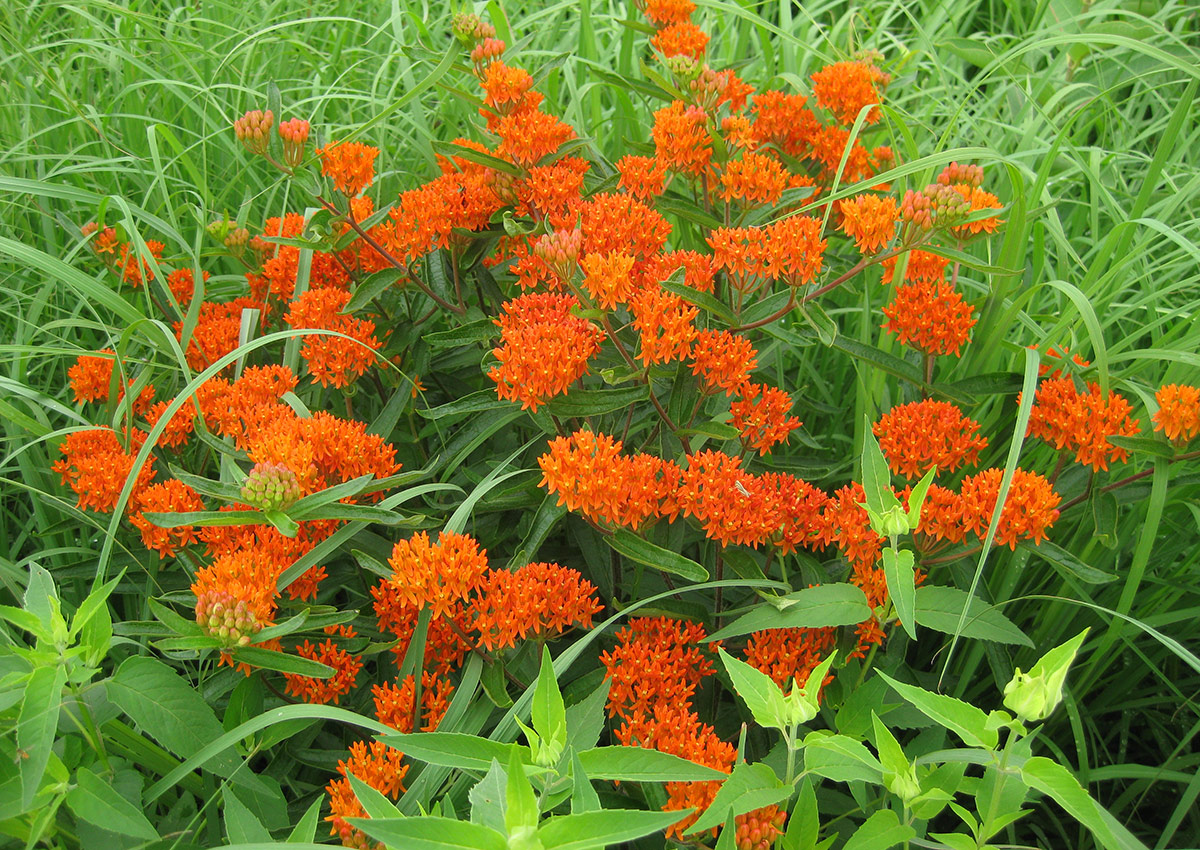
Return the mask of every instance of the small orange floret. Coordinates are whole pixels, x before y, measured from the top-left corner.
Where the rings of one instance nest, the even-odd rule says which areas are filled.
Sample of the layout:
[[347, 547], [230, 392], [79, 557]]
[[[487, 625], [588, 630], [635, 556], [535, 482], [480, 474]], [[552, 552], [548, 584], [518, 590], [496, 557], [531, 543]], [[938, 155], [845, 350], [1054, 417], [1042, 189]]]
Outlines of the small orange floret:
[[[1043, 476], [1017, 468], [1014, 473], [994, 539], [997, 544], [1006, 545], [1015, 550], [1018, 541], [1030, 538], [1035, 544], [1046, 538], [1046, 532], [1058, 518], [1061, 498]], [[981, 538], [985, 537], [997, 500], [1004, 470], [995, 467], [964, 479], [961, 488], [961, 496], [964, 527]]]
[[786, 441], [790, 433], [802, 425], [799, 419], [790, 415], [793, 405], [792, 397], [781, 389], [761, 384], [747, 383], [740, 390], [738, 399], [732, 403], [730, 424], [740, 432], [743, 446], [767, 455], [773, 446]]
[[873, 430], [892, 470], [909, 478], [918, 478], [935, 465], [939, 472], [953, 471], [961, 465], [977, 463], [979, 451], [987, 447], [987, 440], [977, 435], [979, 424], [964, 416], [959, 408], [950, 403], [929, 399], [895, 406], [874, 425]]
[[[950, 261], [946, 258], [930, 252], [915, 249], [908, 252], [904, 276], [904, 280], [908, 282], [931, 282], [941, 280]], [[885, 285], [893, 283], [895, 268], [900, 257], [895, 256], [885, 259], [882, 264], [884, 269], [881, 283]]]
[[669, 169], [695, 175], [701, 174], [710, 164], [712, 157], [712, 144], [706, 124], [706, 115], [700, 108], [681, 101], [675, 101], [670, 105], [658, 110], [653, 115], [652, 137], [656, 148], [655, 158]]
[[735, 200], [748, 204], [775, 204], [789, 184], [789, 174], [774, 157], [747, 152], [740, 159], [728, 161], [720, 178], [720, 196], [727, 201]]
[[627, 301], [633, 292], [635, 284], [633, 274], [635, 258], [628, 253], [618, 251], [605, 254], [586, 254], [580, 262], [584, 272], [583, 286], [595, 301], [602, 309], [610, 310]]
[[[890, 80], [890, 76], [872, 64], [866, 62], [856, 61], [828, 65], [812, 75], [813, 89], [818, 105], [833, 112], [838, 121], [845, 125], [853, 124], [862, 108], [880, 103], [882, 90]], [[866, 119], [867, 124], [878, 122], [881, 112], [876, 105], [868, 113]]]
[[474, 630], [480, 634], [480, 642], [488, 651], [515, 646], [517, 641], [532, 637], [540, 640], [553, 639], [574, 626], [591, 627], [593, 616], [603, 608], [595, 597], [596, 588], [577, 571], [550, 563], [530, 563], [514, 571], [492, 569], [484, 579], [473, 607], [475, 615]]
[[628, 155], [621, 158], [616, 164], [620, 177], [619, 187], [643, 202], [663, 193], [666, 174], [666, 167], [655, 157]]
[[714, 393], [718, 390], [724, 390], [728, 396], [739, 393], [749, 380], [750, 372], [757, 367], [757, 353], [749, 339], [723, 330], [706, 330], [699, 332], [691, 354], [693, 374], [701, 377], [702, 386], [707, 392]]
[[696, 7], [695, 3], [690, 0], [646, 0], [644, 12], [647, 18], [658, 27], [685, 22], [689, 20]]
[[[327, 639], [316, 646], [306, 639], [296, 650], [299, 656], [322, 663], [335, 669], [335, 673], [328, 678], [322, 679], [285, 673], [287, 693], [293, 694], [306, 703], [319, 704], [338, 704], [341, 697], [352, 690], [363, 665], [361, 655], [352, 655], [332, 639]], [[343, 637], [351, 638], [355, 637], [354, 629], [347, 629]]]
[[601, 653], [600, 660], [606, 669], [606, 678], [611, 680], [607, 709], [611, 715], [629, 718], [641, 712], [653, 712], [662, 707], [689, 707], [691, 698], [702, 679], [714, 673], [713, 664], [700, 647], [707, 637], [703, 625], [666, 617], [632, 619], [614, 634], [618, 643], [612, 650]]
[[451, 613], [455, 605], [480, 586], [487, 568], [486, 552], [480, 549], [477, 542], [469, 536], [443, 531], [436, 544], [431, 544], [427, 532], [419, 532], [408, 540], [400, 541], [395, 544], [389, 563], [394, 570], [388, 584], [401, 600], [414, 608], [429, 607], [434, 618]]
[[842, 218], [841, 229], [854, 240], [859, 250], [865, 255], [875, 253], [889, 244], [895, 236], [898, 213], [895, 199], [890, 196], [882, 196], [871, 194], [863, 194], [840, 202], [839, 207]]
[[[78, 507], [104, 513], [112, 511], [126, 482], [132, 471], [136, 455], [145, 440], [145, 432], [133, 431], [128, 453], [124, 450], [112, 428], [76, 431], [68, 434], [60, 446], [60, 452], [65, 456], [52, 465], [52, 470], [60, 474], [64, 485], [69, 485], [76, 494]], [[151, 463], [146, 463], [140, 469], [132, 492], [131, 503], [156, 475]]]
[[375, 325], [371, 321], [357, 319], [342, 312], [352, 296], [348, 291], [330, 288], [310, 289], [292, 303], [284, 319], [291, 328], [330, 330], [348, 337], [325, 335], [305, 335], [300, 353], [314, 379], [325, 386], [345, 387], [365, 373], [375, 361], [375, 352], [381, 344], [374, 335]]
[[666, 57], [685, 56], [698, 60], [703, 57], [710, 38], [701, 28], [689, 21], [682, 21], [667, 26], [655, 33], [651, 40], [651, 46]]
[[1111, 391], [1106, 399], [1102, 397], [1099, 384], [1090, 381], [1086, 386], [1086, 392], [1079, 392], [1072, 377], [1046, 378], [1039, 385], [1030, 416], [1027, 433], [1051, 443], [1058, 449], [1075, 450], [1077, 461], [1090, 466], [1095, 470], [1107, 469], [1110, 462], [1125, 462], [1129, 451], [1108, 441], [1111, 436], [1130, 437], [1139, 433], [1138, 421], [1129, 418], [1132, 408], [1127, 399]]
[[1155, 431], [1163, 431], [1169, 440], [1180, 444], [1188, 442], [1200, 433], [1200, 388], [1187, 385], [1172, 384], [1161, 387], [1156, 393], [1156, 400], [1160, 408], [1154, 415]]
[[[951, 187], [969, 203], [969, 213], [975, 213], [989, 209], [1000, 209], [1002, 205], [996, 196], [983, 190], [977, 186], [972, 186], [961, 184], [956, 184]], [[961, 237], [970, 236], [985, 232], [990, 234], [995, 232], [1003, 221], [997, 217], [987, 217], [980, 220], [953, 227], [952, 231]]]
[[698, 308], [688, 303], [680, 296], [666, 291], [657, 286], [647, 286], [630, 299], [630, 308], [634, 318], [634, 327], [638, 331], [641, 345], [638, 357], [646, 365], [669, 362], [686, 358], [691, 354], [691, 347], [699, 332], [694, 324], [698, 314]]
[[147, 549], [157, 551], [162, 558], [174, 557], [179, 548], [198, 542], [198, 537], [194, 526], [160, 527], [151, 523], [145, 516], [146, 512], [178, 513], [204, 511], [204, 505], [199, 496], [191, 487], [173, 478], [160, 483], [149, 485], [137, 494], [136, 511], [130, 518], [132, 523], [141, 533], [142, 540]]

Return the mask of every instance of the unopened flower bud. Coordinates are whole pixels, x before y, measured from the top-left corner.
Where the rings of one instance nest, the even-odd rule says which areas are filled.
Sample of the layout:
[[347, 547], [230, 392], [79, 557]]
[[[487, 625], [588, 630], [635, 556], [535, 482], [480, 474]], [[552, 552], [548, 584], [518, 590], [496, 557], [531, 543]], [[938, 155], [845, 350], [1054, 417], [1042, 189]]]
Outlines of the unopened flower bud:
[[249, 241], [249, 231], [245, 228], [233, 228], [224, 238], [223, 243], [233, 256], [240, 258], [244, 255]]
[[238, 139], [252, 154], [263, 155], [267, 153], [269, 143], [270, 131], [274, 123], [274, 116], [271, 110], [250, 110], [234, 122], [235, 133]]
[[471, 59], [476, 68], [476, 72], [480, 74], [494, 61], [502, 55], [506, 47], [503, 41], [493, 38], [484, 38], [471, 50]]
[[1085, 629], [1081, 634], [1048, 652], [1026, 674], [1017, 668], [1012, 679], [1004, 688], [1004, 705], [1025, 722], [1038, 722], [1050, 716], [1062, 699], [1066, 674], [1089, 630]]
[[308, 121], [298, 118], [294, 118], [279, 124], [278, 132], [282, 142], [283, 156], [284, 163], [289, 167], [295, 169], [304, 160], [305, 147], [310, 131], [310, 126]]
[[487, 38], [492, 38], [497, 34], [494, 26], [481, 20], [478, 15], [467, 13], [456, 14], [452, 23], [452, 31], [454, 36], [465, 45], [469, 45]]
[[575, 274], [582, 245], [582, 233], [580, 229], [564, 230], [551, 231], [539, 238], [534, 246], [534, 252], [551, 270], [561, 281], [566, 282], [571, 280]]
[[261, 510], [284, 510], [300, 499], [301, 489], [295, 473], [287, 467], [280, 464], [266, 462], [257, 464], [250, 470], [241, 490], [241, 498], [246, 504]]

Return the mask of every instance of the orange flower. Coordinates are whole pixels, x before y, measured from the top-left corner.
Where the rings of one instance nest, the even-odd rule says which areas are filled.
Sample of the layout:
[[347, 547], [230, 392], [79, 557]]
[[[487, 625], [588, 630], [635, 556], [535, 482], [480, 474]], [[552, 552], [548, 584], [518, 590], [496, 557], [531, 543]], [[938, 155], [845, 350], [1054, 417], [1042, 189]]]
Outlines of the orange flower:
[[484, 102], [487, 106], [495, 108], [506, 114], [518, 103], [522, 100], [527, 91], [532, 87], [533, 77], [523, 69], [511, 67], [496, 59], [488, 65], [481, 84], [486, 94]]
[[1078, 392], [1073, 377], [1044, 379], [1039, 386], [1030, 415], [1027, 434], [1038, 437], [1055, 445], [1056, 449], [1074, 450], [1078, 462], [1089, 465], [1095, 470], [1107, 469], [1111, 461], [1125, 462], [1129, 451], [1108, 441], [1109, 436], [1134, 436], [1139, 432], [1138, 421], [1130, 419], [1131, 406], [1127, 399], [1111, 391], [1106, 399], [1102, 398], [1099, 384], [1089, 381], [1086, 394]]
[[731, 285], [740, 291], [751, 291], [768, 278], [781, 278], [791, 286], [810, 282], [821, 269], [827, 241], [820, 239], [821, 222], [813, 217], [791, 215], [762, 228], [717, 228], [710, 233], [707, 241], [713, 252], [712, 259], [715, 266], [727, 270]]
[[663, 193], [667, 168], [654, 157], [626, 155], [615, 163], [620, 176], [619, 187], [643, 202]]
[[[158, 445], [172, 448], [187, 444], [194, 429], [194, 421], [197, 414], [193, 400], [187, 400], [171, 418], [158, 440]], [[170, 402], [166, 401], [160, 401], [151, 406], [147, 414], [147, 421], [151, 429], [158, 424]]]
[[769, 536], [769, 542], [779, 548], [781, 554], [788, 554], [801, 547], [815, 549], [823, 546], [822, 537], [826, 525], [821, 511], [829, 500], [829, 495], [804, 480], [785, 473], [765, 473], [754, 481], [752, 492], [759, 497], [763, 506], [762, 513], [770, 518], [771, 525], [777, 529]]
[[580, 262], [584, 272], [583, 286], [602, 309], [610, 310], [626, 302], [632, 294], [635, 285], [632, 275], [634, 264], [634, 256], [618, 251], [606, 254], [586, 254]]
[[[1043, 476], [1017, 468], [1014, 474], [994, 539], [998, 545], [1007, 545], [1013, 550], [1020, 539], [1030, 539], [1036, 544], [1046, 537], [1046, 531], [1058, 518], [1061, 498]], [[961, 494], [964, 527], [982, 539], [986, 534], [998, 496], [1004, 470], [994, 467], [963, 480]]]
[[[372, 687], [376, 717], [381, 722], [403, 733], [413, 732], [414, 677], [410, 675], [403, 680]], [[450, 681], [427, 669], [422, 675], [422, 718], [421, 731], [435, 731], [446, 711], [454, 688]]]
[[867, 513], [862, 506], [866, 500], [862, 485], [857, 482], [853, 482], [837, 491], [825, 505], [823, 516], [825, 526], [822, 535], [824, 544], [834, 543], [850, 563], [856, 574], [869, 570], [879, 560], [884, 538], [873, 531]]
[[[955, 543], [961, 542], [965, 538], [966, 531], [963, 525], [963, 506], [961, 497], [957, 493], [933, 483], [927, 492], [921, 511], [919, 533], [934, 539]], [[908, 504], [908, 495], [907, 491], [904, 495], [904, 504]]]
[[655, 286], [647, 286], [630, 299], [629, 305], [640, 340], [639, 358], [646, 365], [682, 360], [690, 356], [692, 343], [699, 333], [695, 326], [698, 308], [688, 303], [681, 297]]
[[780, 517], [778, 494], [772, 492], [771, 482], [756, 477], [740, 468], [740, 459], [710, 450], [689, 454], [687, 467], [682, 474], [676, 500], [679, 510], [686, 515], [695, 517], [708, 537], [726, 546], [732, 543], [756, 546], [772, 539], [780, 533], [784, 518]]
[[313, 378], [324, 386], [345, 387], [365, 373], [375, 360], [374, 352], [382, 345], [374, 336], [375, 325], [371, 321], [357, 319], [342, 312], [352, 296], [349, 292], [336, 289], [310, 289], [292, 303], [284, 319], [291, 328], [331, 330], [343, 334], [351, 339], [325, 335], [305, 335], [300, 353], [304, 359]]
[[[361, 655], [352, 655], [331, 639], [327, 639], [316, 646], [306, 640], [296, 650], [299, 656], [325, 664], [335, 669], [335, 673], [329, 678], [321, 679], [285, 673], [287, 693], [293, 694], [306, 703], [317, 704], [339, 703], [340, 697], [354, 688], [357, 677], [363, 666]], [[341, 637], [354, 638], [356, 634], [353, 629], [347, 627]], [[334, 627], [327, 627], [325, 631], [329, 635]]]
[[355, 196], [372, 183], [374, 178], [374, 161], [380, 150], [356, 141], [344, 142], [334, 141], [317, 150], [322, 160], [322, 174], [333, 179], [336, 189], [351, 197]]
[[713, 293], [715, 270], [712, 255], [685, 250], [678, 250], [670, 252], [648, 256], [642, 268], [643, 284], [646, 288], [655, 288], [651, 284], [658, 284], [669, 279], [680, 269], [684, 270], [683, 284], [700, 292]]
[[805, 157], [811, 152], [812, 138], [819, 128], [819, 123], [812, 111], [805, 107], [806, 97], [796, 94], [789, 94], [777, 90], [760, 92], [755, 95], [752, 111], [754, 117], [753, 136], [760, 144], [771, 143], [776, 144], [791, 157]]
[[413, 608], [429, 607], [434, 617], [452, 613], [454, 606], [482, 584], [487, 565], [486, 550], [480, 550], [477, 542], [469, 536], [443, 531], [439, 536], [437, 544], [431, 544], [427, 532], [419, 532], [409, 539], [395, 543], [389, 562], [394, 574], [387, 580], [391, 589], [397, 593], [402, 602]]
[[[946, 258], [930, 252], [917, 250], [907, 252], [907, 260], [904, 276], [904, 281], [915, 282], [933, 282], [943, 279], [945, 270], [950, 261]], [[883, 262], [883, 277], [881, 282], [885, 285], [892, 283], [896, 264], [902, 255], [887, 258]]]
[[690, 21], [682, 21], [665, 27], [654, 34], [651, 39], [651, 46], [667, 57], [678, 56], [687, 56], [697, 60], [703, 57], [710, 38], [708, 34]]
[[[145, 440], [144, 432], [134, 430], [130, 436], [129, 452], [124, 451], [113, 429], [104, 428], [70, 432], [58, 448], [64, 457], [52, 465], [52, 470], [60, 474], [64, 485], [69, 485], [76, 494], [78, 507], [104, 513], [114, 510], [121, 491], [132, 472], [136, 454]], [[129, 504], [133, 506], [138, 495], [154, 479], [155, 471], [148, 462], [139, 469]]]
[[700, 108], [681, 101], [674, 101], [670, 106], [657, 110], [653, 116], [652, 138], [655, 144], [655, 159], [670, 169], [698, 176], [708, 168], [712, 158], [712, 145], [706, 124], [706, 115]]
[[959, 408], [950, 403], [926, 399], [922, 401], [895, 406], [872, 427], [892, 470], [909, 478], [918, 478], [935, 465], [939, 472], [949, 472], [965, 464], [977, 464], [979, 451], [987, 447], [988, 441], [977, 435], [978, 423], [964, 416]]
[[603, 608], [595, 597], [596, 588], [577, 571], [551, 563], [530, 563], [514, 571], [492, 569], [484, 579], [473, 607], [475, 615], [474, 630], [480, 634], [480, 643], [489, 650], [511, 647], [531, 634], [541, 641], [559, 636], [573, 626], [590, 627], [593, 616]]
[[635, 618], [616, 632], [617, 645], [611, 650], [600, 653], [600, 660], [606, 669], [606, 678], [611, 680], [608, 702], [609, 716], [632, 717], [640, 712], [654, 713], [661, 709], [687, 707], [701, 680], [714, 672], [713, 664], [697, 645], [706, 640], [706, 632], [701, 624], [665, 617]]
[[644, 259], [660, 252], [671, 233], [671, 225], [655, 210], [631, 196], [622, 194], [597, 193], [591, 196], [581, 208], [582, 249], [584, 253], [603, 254], [622, 251]]
[[573, 128], [558, 119], [537, 109], [523, 107], [500, 119], [495, 130], [502, 140], [497, 154], [511, 158], [514, 163], [526, 167], [532, 166], [544, 157], [555, 152], [566, 142], [574, 138], [576, 134]]
[[691, 354], [693, 374], [701, 377], [701, 384], [706, 392], [713, 393], [722, 388], [728, 396], [741, 392], [743, 387], [749, 380], [749, 374], [757, 365], [757, 353], [747, 337], [736, 335], [724, 330], [705, 330], [699, 332]]
[[745, 661], [768, 675], [785, 691], [789, 691], [796, 679], [803, 685], [811, 672], [837, 644], [837, 633], [835, 628], [792, 628], [788, 629], [772, 629], [755, 632], [749, 636], [744, 653]]
[[[979, 188], [961, 184], [957, 184], [951, 187], [969, 203], [969, 212], [973, 213], [988, 209], [1000, 209], [1002, 206], [996, 196]], [[953, 232], [961, 237], [976, 235], [982, 232], [994, 233], [1003, 221], [996, 217], [988, 217], [980, 220], [953, 227]]]
[[[402, 763], [403, 753], [378, 741], [359, 741], [351, 745], [349, 759], [338, 762], [338, 772], [344, 777], [351, 774], [379, 792], [395, 800], [404, 789], [403, 781], [409, 766]], [[331, 813], [325, 820], [331, 823], [330, 834], [339, 837], [345, 847], [382, 849], [383, 844], [372, 844], [363, 833], [350, 825], [345, 818], [366, 817], [366, 813], [347, 779], [343, 778], [330, 782], [326, 789], [329, 799]]]
[[645, 15], [651, 22], [660, 27], [688, 21], [696, 7], [692, 0], [647, 0], [644, 11]]
[[897, 217], [896, 201], [893, 197], [863, 194], [840, 202], [838, 209], [842, 215], [841, 230], [854, 239], [859, 251], [865, 255], [872, 254], [887, 246], [895, 236]]
[[783, 390], [765, 385], [746, 382], [739, 391], [739, 398], [731, 404], [732, 417], [730, 424], [740, 432], [743, 446], [763, 454], [769, 453], [772, 446], [786, 441], [790, 432], [803, 425], [798, 418], [789, 416], [793, 405], [791, 396]]
[[[470, 615], [463, 604], [455, 603], [448, 615], [431, 618], [427, 634], [423, 661], [425, 669], [445, 676], [461, 664], [472, 648], [462, 637], [470, 628]], [[381, 580], [371, 591], [380, 631], [392, 634], [398, 642], [391, 650], [398, 666], [403, 662], [418, 621], [419, 609], [412, 607], [405, 596], [387, 580]]]
[[540, 293], [522, 296], [503, 305], [503, 315], [495, 321], [501, 326], [501, 345], [492, 352], [499, 363], [490, 370], [489, 377], [496, 383], [498, 398], [521, 402], [522, 406], [534, 412], [550, 398], [566, 393], [571, 385], [588, 372], [588, 360], [599, 352], [604, 333], [591, 322], [571, 313], [571, 308], [579, 305], [574, 296]]
[[179, 548], [198, 542], [198, 537], [194, 526], [179, 526], [172, 528], [159, 527], [151, 523], [144, 515], [148, 512], [177, 513], [203, 511], [205, 507], [198, 494], [189, 486], [173, 478], [146, 487], [137, 494], [136, 511], [131, 514], [130, 521], [140, 531], [143, 544], [148, 549], [157, 551], [162, 558], [174, 557]]
[[[195, 289], [193, 268], [185, 267], [171, 272], [167, 278], [167, 284], [170, 291], [181, 306], [186, 308], [193, 298]], [[202, 274], [202, 280], [206, 282], [211, 275], [205, 270]]]
[[[853, 124], [862, 108], [880, 102], [882, 90], [890, 80], [890, 76], [869, 62], [856, 61], [830, 64], [812, 75], [813, 89], [818, 105], [833, 112], [838, 121], [846, 125]], [[876, 123], [880, 117], [880, 110], [876, 106], [869, 111], [865, 120], [867, 124]]]
[[[237, 550], [214, 560], [212, 564], [198, 571], [191, 589], [196, 598], [196, 620], [211, 635], [224, 638], [235, 645], [251, 645], [257, 631], [273, 624], [277, 609], [276, 581], [282, 565], [265, 554], [254, 550]], [[231, 657], [222, 651], [220, 664], [232, 663]], [[250, 667], [241, 664], [242, 671], [249, 675]], [[235, 613], [235, 622], [230, 622], [229, 613]]]
[[973, 318], [974, 308], [963, 300], [961, 295], [950, 284], [919, 282], [898, 288], [893, 302], [882, 310], [889, 320], [883, 327], [898, 336], [900, 341], [929, 354], [953, 354], [958, 356], [963, 345], [969, 342], [970, 330], [977, 321]]
[[[106, 348], [97, 353], [110, 356], [81, 355], [68, 371], [69, 384], [78, 403], [108, 401], [115, 361], [115, 351]], [[133, 405], [134, 415], [140, 415], [150, 408], [155, 392], [153, 385], [147, 385], [139, 394]], [[123, 387], [118, 383], [118, 400], [123, 399], [127, 388], [134, 383], [130, 378]]]
[[[121, 243], [120, 248], [121, 255], [117, 265], [121, 270], [123, 280], [135, 288], [139, 288], [144, 279], [153, 280], [154, 276], [148, 260], [142, 259], [131, 243]], [[146, 240], [145, 245], [147, 253], [156, 260], [161, 260], [165, 245], [157, 240]]]
[[1153, 418], [1155, 431], [1164, 431], [1168, 440], [1180, 444], [1186, 443], [1200, 433], [1200, 388], [1187, 385], [1165, 385], [1158, 390], [1155, 397], [1159, 407]]
[[720, 179], [721, 188], [720, 195], [726, 201], [737, 200], [747, 204], [775, 204], [788, 186], [788, 174], [781, 164], [772, 156], [747, 152], [740, 159], [727, 162]]
[[584, 176], [591, 166], [587, 161], [577, 157], [565, 157], [551, 164], [530, 168], [527, 176], [515, 184], [517, 199], [515, 215], [531, 215], [536, 218], [545, 217], [552, 227], [565, 230], [574, 230], [583, 201]]
[[[193, 370], [201, 371], [238, 347], [240, 337], [243, 310], [263, 310], [264, 305], [249, 298], [242, 297], [226, 303], [205, 302], [200, 307], [198, 321], [187, 344], [186, 356], [188, 364]], [[176, 337], [182, 344], [183, 322], [175, 322], [174, 327]]]

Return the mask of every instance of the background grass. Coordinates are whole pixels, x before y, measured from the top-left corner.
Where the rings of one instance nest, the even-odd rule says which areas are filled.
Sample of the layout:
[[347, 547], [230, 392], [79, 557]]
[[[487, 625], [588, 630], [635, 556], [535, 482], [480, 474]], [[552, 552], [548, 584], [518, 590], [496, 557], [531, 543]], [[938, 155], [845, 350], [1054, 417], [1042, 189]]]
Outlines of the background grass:
[[[442, 4], [337, 0], [307, 7], [287, 2], [73, 2], [0, 5], [0, 188], [0, 419], [0, 582], [18, 599], [28, 564], [38, 562], [79, 593], [94, 573], [106, 525], [74, 509], [49, 471], [61, 430], [87, 423], [68, 399], [66, 371], [79, 352], [113, 345], [164, 386], [180, 380], [179, 360], [151, 319], [158, 314], [140, 290], [123, 305], [104, 303], [104, 276], [66, 274], [58, 260], [82, 270], [79, 226], [99, 216], [166, 244], [170, 264], [211, 268], [215, 293], [237, 291], [241, 274], [207, 262], [200, 226], [225, 213], [256, 226], [296, 204], [275, 172], [242, 154], [229, 127], [234, 118], [279, 90], [284, 117], [306, 116], [326, 139], [357, 133], [381, 148], [377, 197], [386, 199], [432, 175], [432, 143], [466, 133], [478, 103], [466, 74], [455, 68], [409, 99], [448, 51], [449, 10]], [[1020, 370], [1024, 345], [1064, 344], [1093, 361], [1091, 378], [1153, 411], [1153, 391], [1164, 382], [1200, 383], [1200, 127], [1192, 104], [1200, 74], [1200, 12], [1189, 2], [867, 2], [705, 2], [695, 20], [714, 36], [710, 57], [758, 86], [807, 89], [807, 75], [826, 62], [876, 49], [893, 74], [886, 119], [901, 162], [963, 148], [977, 149], [991, 187], [1010, 208], [1005, 229], [988, 244], [984, 271], [964, 269], [959, 282], [982, 310], [974, 342], [938, 380]], [[1052, 539], [1079, 561], [1053, 563], [1026, 550], [993, 552], [981, 573], [980, 594], [997, 602], [1043, 649], [1091, 625], [1091, 651], [1075, 673], [1068, 705], [1047, 728], [1046, 741], [1116, 816], [1157, 847], [1188, 846], [1200, 837], [1199, 675], [1140, 625], [1151, 627], [1194, 649], [1200, 628], [1200, 514], [1196, 463], [1170, 465], [1137, 455], [1121, 475], [1152, 469], [1145, 479], [1114, 491], [1116, 516], [1092, 518], [1088, 502], [1072, 509]], [[493, 2], [479, 8], [535, 74], [552, 108], [611, 159], [644, 149], [654, 102], [644, 94], [645, 29], [632, 4], [577, 0], [547, 5]], [[893, 383], [849, 356], [778, 346], [763, 351], [764, 371], [796, 394], [810, 441], [790, 458], [821, 486], [838, 486], [850, 476], [856, 423], [895, 402]], [[1015, 664], [1027, 668], [1034, 655], [973, 642], [958, 646], [944, 673], [951, 689], [989, 706]], [[837, 293], [828, 307], [844, 335], [902, 354], [877, 328], [883, 291], [870, 280]], [[496, 494], [476, 522], [491, 551], [510, 556], [521, 542], [501, 527], [542, 502], [532, 482]], [[1090, 838], [1046, 807], [1021, 835], [1044, 846], [1089, 847]], [[126, 606], [173, 586], [119, 546], [112, 565], [136, 567], [121, 589]], [[323, 736], [287, 756], [313, 768], [291, 790], [310, 792], [342, 747]], [[968, 409], [988, 434], [1010, 434], [1016, 411], [1012, 396], [998, 396]], [[431, 451], [470, 444], [461, 427], [423, 433]], [[1023, 447], [1022, 466], [1053, 467], [1050, 448], [1032, 442]], [[1087, 474], [1068, 468], [1058, 487], [1069, 500], [1087, 487]], [[947, 567], [951, 581], [970, 587], [976, 564]], [[909, 661], [942, 670], [946, 659], [912, 650]], [[1001, 466], [1009, 445], [996, 438], [984, 463]], [[223, 700], [236, 680], [213, 677], [210, 693]], [[433, 361], [436, 373], [464, 368], [451, 353]], [[430, 388], [430, 404], [453, 400], [456, 387]], [[548, 545], [568, 549], [574, 538], [559, 530]], [[422, 461], [412, 439], [406, 467]], [[472, 471], [452, 471], [467, 485]]]

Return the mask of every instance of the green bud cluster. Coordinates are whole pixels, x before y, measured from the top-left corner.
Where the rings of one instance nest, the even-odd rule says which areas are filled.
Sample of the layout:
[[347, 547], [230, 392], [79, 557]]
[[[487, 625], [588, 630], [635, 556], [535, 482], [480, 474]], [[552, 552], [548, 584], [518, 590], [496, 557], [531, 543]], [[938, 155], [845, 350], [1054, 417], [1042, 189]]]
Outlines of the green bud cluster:
[[235, 599], [230, 593], [214, 592], [203, 595], [197, 602], [196, 618], [199, 625], [212, 637], [219, 639], [226, 647], [246, 646], [252, 643], [254, 635], [262, 629], [257, 617], [245, 601]]
[[295, 474], [292, 470], [280, 464], [267, 462], [257, 464], [251, 469], [241, 489], [241, 500], [249, 506], [263, 510], [284, 510], [297, 502], [301, 496], [300, 486]]

